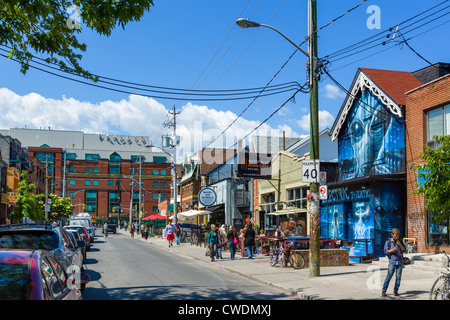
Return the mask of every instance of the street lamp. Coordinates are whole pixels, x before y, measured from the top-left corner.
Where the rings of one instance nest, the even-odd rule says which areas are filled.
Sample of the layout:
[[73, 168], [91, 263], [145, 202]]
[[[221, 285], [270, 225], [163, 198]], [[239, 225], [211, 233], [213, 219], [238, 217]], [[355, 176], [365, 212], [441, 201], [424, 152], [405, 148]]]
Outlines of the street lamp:
[[[282, 36], [309, 58], [309, 76], [310, 98], [310, 160], [319, 161], [319, 140], [318, 117], [318, 80], [317, 35], [317, 5], [316, 0], [308, 0], [308, 27], [309, 33], [308, 37], [309, 43], [309, 53], [301, 48], [281, 32], [273, 27], [245, 19], [240, 18], [235, 22], [239, 27], [244, 28], [265, 27], [274, 30]], [[318, 190], [320, 185], [316, 182], [310, 184], [310, 188], [312, 196], [312, 200], [310, 206], [311, 221], [310, 234], [310, 276], [320, 276], [320, 203]]]

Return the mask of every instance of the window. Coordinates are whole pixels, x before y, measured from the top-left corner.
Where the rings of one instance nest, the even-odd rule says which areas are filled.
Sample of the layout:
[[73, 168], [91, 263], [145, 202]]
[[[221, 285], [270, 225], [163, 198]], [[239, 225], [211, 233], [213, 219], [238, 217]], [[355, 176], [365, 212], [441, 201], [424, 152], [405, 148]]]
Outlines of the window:
[[153, 187], [158, 187], [158, 182], [153, 182]]
[[153, 206], [152, 209], [153, 212], [158, 212], [158, 207], [157, 206]]
[[166, 182], [161, 182], [160, 185], [160, 187], [166, 187]]
[[114, 174], [120, 174], [121, 172], [121, 157], [115, 152], [110, 156], [109, 161], [109, 173]]
[[165, 194], [161, 194], [160, 197], [161, 200], [165, 200], [166, 199], [166, 195]]
[[119, 195], [118, 191], [109, 191], [109, 212], [112, 212], [113, 210], [112, 209], [114, 206], [115, 210], [114, 211], [117, 212], [118, 212], [119, 202]]
[[112, 180], [108, 180], [108, 186], [114, 186], [114, 181]]
[[435, 221], [436, 214], [431, 211], [427, 211], [427, 224], [428, 230], [427, 235], [428, 245], [433, 246], [448, 246], [450, 243], [450, 236], [449, 231], [450, 223], [450, 219], [443, 219], [439, 222]]
[[91, 184], [90, 180], [84, 180], [84, 185], [89, 186]]
[[426, 138], [427, 142], [433, 141], [433, 135], [441, 136], [450, 134], [450, 103], [449, 105], [431, 110], [426, 113]]
[[156, 200], [158, 199], [158, 194], [153, 194], [153, 199]]
[[86, 211], [90, 213], [94, 213], [96, 212], [97, 202], [97, 191], [93, 190], [87, 190], [86, 193]]
[[98, 180], [93, 180], [93, 184], [94, 186], [98, 186], [99, 184]]
[[[131, 158], [131, 162], [134, 163], [139, 163], [140, 161], [139, 162], [140, 157], [139, 155], [135, 155], [133, 156], [132, 154]], [[142, 157], [142, 162], [146, 161], [145, 160], [145, 158], [143, 155]]]
[[69, 185], [75, 185], [75, 179], [69, 179]]
[[73, 173], [76, 172], [76, 168], [72, 166], [70, 167], [69, 168], [69, 172]]
[[98, 167], [94, 167], [93, 169], [92, 167], [92, 172], [95, 173], [99, 173], [99, 168]]
[[153, 175], [158, 175], [158, 170], [154, 169], [153, 171]]
[[160, 157], [154, 156], [153, 159], [153, 163], [166, 163], [167, 159], [166, 157]]
[[98, 154], [86, 154], [85, 157], [86, 160], [93, 160], [98, 161], [100, 157], [99, 156]]
[[166, 175], [166, 170], [161, 170], [161, 175]]
[[85, 167], [85, 173], [91, 173], [91, 168], [89, 167]]
[[72, 200], [75, 196], [75, 192], [69, 192], [69, 198], [72, 198]]

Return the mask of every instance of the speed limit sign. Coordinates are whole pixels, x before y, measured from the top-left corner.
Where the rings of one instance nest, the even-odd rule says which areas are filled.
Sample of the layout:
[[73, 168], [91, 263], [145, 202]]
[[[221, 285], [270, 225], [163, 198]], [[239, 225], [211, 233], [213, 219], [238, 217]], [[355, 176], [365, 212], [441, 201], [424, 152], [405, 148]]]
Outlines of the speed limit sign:
[[318, 160], [303, 160], [302, 163], [302, 182], [305, 183], [318, 183], [319, 181], [320, 161]]

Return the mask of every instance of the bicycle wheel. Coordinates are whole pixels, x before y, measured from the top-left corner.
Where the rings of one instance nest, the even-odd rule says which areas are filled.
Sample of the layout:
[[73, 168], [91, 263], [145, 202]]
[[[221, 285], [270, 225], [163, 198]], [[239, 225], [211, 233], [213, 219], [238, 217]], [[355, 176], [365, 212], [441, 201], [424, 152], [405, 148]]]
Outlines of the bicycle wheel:
[[436, 280], [433, 285], [430, 292], [430, 300], [450, 300], [450, 278], [447, 276], [442, 275], [437, 279]]
[[289, 259], [290, 263], [291, 266], [295, 269], [300, 269], [304, 267], [305, 263], [304, 259], [302, 255], [297, 253], [292, 253]]
[[278, 263], [279, 253], [280, 252], [277, 251], [273, 252], [271, 257], [270, 264], [273, 267]]

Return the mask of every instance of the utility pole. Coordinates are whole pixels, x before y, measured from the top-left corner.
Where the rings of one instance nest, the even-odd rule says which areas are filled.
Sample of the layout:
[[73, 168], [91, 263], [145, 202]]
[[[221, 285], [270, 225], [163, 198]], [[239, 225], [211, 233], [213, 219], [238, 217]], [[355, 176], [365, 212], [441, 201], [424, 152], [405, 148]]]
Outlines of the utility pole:
[[177, 217], [178, 210], [177, 201], [177, 176], [176, 155], [177, 138], [176, 133], [176, 115], [180, 113], [175, 111], [175, 106], [174, 104], [172, 112], [168, 111], [173, 114], [173, 139], [172, 143], [173, 157], [173, 183], [174, 193], [173, 191], [174, 199], [173, 209], [174, 215], [174, 222], [176, 225], [178, 220]]
[[48, 203], [48, 156], [46, 156], [46, 160], [45, 167], [46, 171], [45, 176], [45, 206], [44, 204], [45, 212], [45, 222], [48, 222], [48, 213], [47, 209]]
[[141, 181], [141, 177], [142, 159], [142, 154], [140, 154], [139, 169], [139, 211], [138, 209], [139, 217], [139, 225], [141, 221], [142, 209], [142, 194]]
[[[319, 161], [319, 140], [318, 97], [318, 68], [319, 66], [317, 48], [317, 0], [308, 0], [309, 42], [309, 66], [310, 100], [310, 159]], [[312, 195], [312, 200], [310, 204], [310, 255], [309, 264], [310, 276], [320, 276], [320, 215], [319, 184], [315, 182], [310, 184], [310, 191]]]

